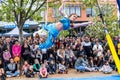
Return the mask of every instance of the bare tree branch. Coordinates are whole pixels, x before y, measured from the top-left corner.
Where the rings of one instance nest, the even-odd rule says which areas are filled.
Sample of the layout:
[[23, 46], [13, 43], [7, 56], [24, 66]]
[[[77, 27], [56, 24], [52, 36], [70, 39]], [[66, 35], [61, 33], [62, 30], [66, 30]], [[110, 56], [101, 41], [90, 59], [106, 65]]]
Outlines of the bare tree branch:
[[44, 0], [44, 1], [39, 7], [34, 10], [32, 14], [27, 17], [26, 17], [25, 21], [26, 20], [33, 16], [41, 7], [45, 4], [47, 0]]
[[25, 19], [28, 15], [28, 14], [30, 11], [33, 5], [36, 0], [32, 0], [29, 8], [27, 12], [26, 11]]
[[13, 10], [15, 19], [18, 24], [18, 16], [15, 10], [15, 5], [16, 7], [15, 2], [14, 0], [12, 0], [12, 1], [14, 5], [14, 9]]

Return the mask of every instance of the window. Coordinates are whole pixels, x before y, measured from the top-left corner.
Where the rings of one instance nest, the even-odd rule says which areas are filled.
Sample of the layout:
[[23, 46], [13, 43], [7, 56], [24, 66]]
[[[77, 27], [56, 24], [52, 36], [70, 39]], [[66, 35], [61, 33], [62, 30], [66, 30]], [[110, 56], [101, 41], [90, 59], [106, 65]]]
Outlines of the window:
[[53, 10], [53, 17], [55, 18], [59, 17], [60, 13], [59, 14], [58, 8], [54, 7]]
[[69, 15], [73, 13], [75, 13], [79, 16], [81, 15], [80, 11], [81, 13], [81, 9], [80, 5], [69, 5], [65, 7], [65, 11], [67, 15]]
[[[76, 13], [79, 17], [81, 14], [81, 9], [80, 5], [69, 5], [65, 6], [65, 7], [63, 11], [65, 11], [65, 12], [68, 16], [73, 13]], [[53, 13], [53, 17], [55, 17], [55, 18], [60, 15], [58, 11], [58, 8], [53, 8], [54, 12]]]
[[86, 14], [87, 17], [94, 16], [95, 16], [95, 12], [93, 8], [87, 8], [86, 10], [87, 16]]
[[76, 6], [76, 13], [79, 17], [81, 15], [81, 11], [80, 13], [81, 9], [80, 6]]

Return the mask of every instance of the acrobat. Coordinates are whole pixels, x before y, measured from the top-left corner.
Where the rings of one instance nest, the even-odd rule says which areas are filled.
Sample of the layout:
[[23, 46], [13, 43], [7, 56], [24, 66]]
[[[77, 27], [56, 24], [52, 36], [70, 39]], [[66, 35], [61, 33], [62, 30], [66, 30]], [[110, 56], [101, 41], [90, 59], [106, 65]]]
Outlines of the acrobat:
[[76, 24], [72, 23], [78, 18], [77, 14], [74, 13], [69, 16], [68, 17], [64, 11], [63, 12], [64, 5], [64, 1], [66, 0], [63, 0], [62, 3], [62, 4], [59, 8], [59, 10], [60, 14], [64, 17], [58, 21], [58, 22], [46, 25], [41, 28], [46, 31], [47, 31], [47, 40], [46, 38], [45, 42], [39, 44], [39, 49], [49, 48], [54, 44], [55, 40], [59, 34], [62, 30], [68, 30], [70, 27], [75, 28], [76, 28], [87, 25], [93, 23], [91, 22], [87, 22]]

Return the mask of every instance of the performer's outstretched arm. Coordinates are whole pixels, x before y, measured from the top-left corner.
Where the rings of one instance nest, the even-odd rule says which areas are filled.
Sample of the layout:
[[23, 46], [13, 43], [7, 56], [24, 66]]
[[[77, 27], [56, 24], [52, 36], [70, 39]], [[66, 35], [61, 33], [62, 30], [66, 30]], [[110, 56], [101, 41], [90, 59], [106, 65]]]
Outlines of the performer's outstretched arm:
[[86, 26], [90, 24], [92, 24], [92, 22], [85, 22], [83, 23], [79, 23], [73, 24], [73, 28], [77, 28], [82, 26]]
[[68, 17], [66, 13], [65, 13], [63, 9], [64, 9], [64, 4], [65, 6], [64, 2], [66, 1], [63, 0], [62, 3], [62, 4], [59, 8], [59, 12], [62, 16], [67, 17]]

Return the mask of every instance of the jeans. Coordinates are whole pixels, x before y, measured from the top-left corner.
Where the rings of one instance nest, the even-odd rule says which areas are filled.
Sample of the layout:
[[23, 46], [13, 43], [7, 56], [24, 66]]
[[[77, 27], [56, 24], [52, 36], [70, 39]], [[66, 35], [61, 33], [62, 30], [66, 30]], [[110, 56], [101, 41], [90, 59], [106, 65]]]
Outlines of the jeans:
[[50, 68], [49, 69], [49, 73], [55, 73], [56, 72], [56, 68], [54, 67]]
[[11, 71], [6, 71], [6, 74], [12, 76], [18, 76], [19, 74], [18, 70], [17, 72], [16, 70], [13, 74]]
[[112, 73], [112, 68], [111, 70], [105, 71], [102, 72], [107, 74], [108, 72], [108, 74], [111, 73]]
[[86, 70], [85, 66], [78, 66], [80, 67], [75, 67], [75, 69], [81, 71], [85, 71]]

